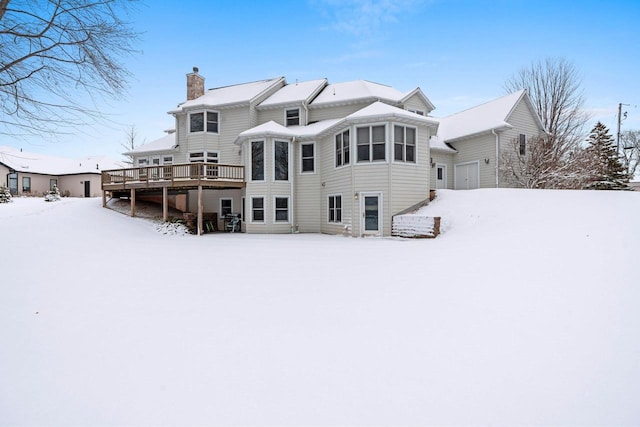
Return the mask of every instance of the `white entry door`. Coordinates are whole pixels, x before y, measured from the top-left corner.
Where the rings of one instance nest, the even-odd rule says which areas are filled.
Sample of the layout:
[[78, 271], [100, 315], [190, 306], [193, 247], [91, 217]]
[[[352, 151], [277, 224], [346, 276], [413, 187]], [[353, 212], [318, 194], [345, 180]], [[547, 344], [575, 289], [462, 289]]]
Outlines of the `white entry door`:
[[361, 226], [361, 235], [382, 235], [382, 200], [381, 193], [361, 193], [360, 198]]
[[469, 163], [455, 165], [455, 189], [460, 190], [471, 189], [475, 189], [479, 188], [479, 162], [473, 162]]
[[446, 171], [446, 165], [444, 164], [437, 164], [436, 167], [436, 189], [445, 189], [447, 188]]

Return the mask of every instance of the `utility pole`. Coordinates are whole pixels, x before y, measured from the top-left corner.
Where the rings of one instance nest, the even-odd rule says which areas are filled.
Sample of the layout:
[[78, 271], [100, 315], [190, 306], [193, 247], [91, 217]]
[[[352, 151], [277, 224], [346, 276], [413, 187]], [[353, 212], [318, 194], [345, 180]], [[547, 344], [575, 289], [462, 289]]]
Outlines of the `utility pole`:
[[[628, 106], [631, 104], [627, 104], [619, 103], [618, 110], [617, 132], [617, 146], [616, 144], [617, 152], [618, 156], [619, 154], [620, 141], [621, 131], [621, 122], [622, 110], [622, 106]], [[626, 116], [626, 111], [625, 114]]]

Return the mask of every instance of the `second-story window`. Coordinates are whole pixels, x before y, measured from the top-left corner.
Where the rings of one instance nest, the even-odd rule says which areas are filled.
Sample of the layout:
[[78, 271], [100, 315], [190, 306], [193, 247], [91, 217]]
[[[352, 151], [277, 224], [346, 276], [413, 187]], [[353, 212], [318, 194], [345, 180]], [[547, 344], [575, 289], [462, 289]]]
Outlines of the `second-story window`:
[[255, 141], [251, 143], [251, 168], [252, 180], [256, 181], [260, 181], [264, 180], [264, 141]]
[[349, 129], [335, 135], [335, 166], [337, 167], [349, 164], [350, 160], [349, 149], [350, 144], [349, 135]]
[[289, 153], [288, 146], [288, 142], [284, 141], [274, 141], [274, 179], [281, 181], [287, 181], [289, 178], [288, 167]]
[[415, 155], [416, 151], [416, 129], [410, 127], [395, 125], [394, 128], [394, 160], [402, 162], [411, 162], [415, 163], [416, 159]]
[[217, 112], [211, 111], [204, 111], [206, 112], [189, 113], [189, 131], [193, 133], [194, 132], [201, 132], [205, 131], [211, 133], [218, 133], [219, 127], [218, 125], [219, 121], [219, 116]]
[[286, 117], [286, 126], [290, 126], [299, 125], [300, 123], [300, 111], [297, 107], [296, 109], [287, 109], [285, 113]]
[[382, 161], [386, 160], [386, 147], [385, 126], [383, 125], [358, 127], [356, 131], [357, 141], [357, 162], [363, 162]]
[[301, 173], [310, 173], [315, 172], [315, 145], [312, 141], [312, 143], [304, 143], [300, 145], [301, 149]]

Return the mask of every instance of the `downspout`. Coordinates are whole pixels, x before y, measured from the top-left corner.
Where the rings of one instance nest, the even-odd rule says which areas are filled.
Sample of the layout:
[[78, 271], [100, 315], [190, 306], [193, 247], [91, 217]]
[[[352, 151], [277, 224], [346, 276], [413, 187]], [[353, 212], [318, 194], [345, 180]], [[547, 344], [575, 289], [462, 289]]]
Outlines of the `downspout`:
[[294, 179], [296, 171], [295, 164], [295, 156], [292, 154], [295, 153], [295, 145], [296, 137], [294, 136], [291, 140], [291, 154], [292, 160], [290, 163], [293, 167], [290, 168], [291, 177], [290, 178], [290, 187], [291, 211], [291, 227], [290, 231], [292, 234], [297, 231], [297, 227], [295, 223], [295, 205], [297, 204], [297, 200], [294, 196]]
[[494, 130], [496, 129], [492, 129], [492, 133], [495, 137], [495, 156], [496, 154], [495, 163], [495, 184], [496, 188], [499, 188], [499, 134]]

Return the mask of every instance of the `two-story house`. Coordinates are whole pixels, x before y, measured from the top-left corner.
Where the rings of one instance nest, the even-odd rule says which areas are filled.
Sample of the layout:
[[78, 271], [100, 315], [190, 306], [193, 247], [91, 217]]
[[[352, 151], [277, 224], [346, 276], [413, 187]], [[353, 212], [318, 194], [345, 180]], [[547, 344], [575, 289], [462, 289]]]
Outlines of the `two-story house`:
[[195, 71], [187, 75], [187, 100], [169, 112], [175, 119], [175, 128], [164, 137], [129, 152], [135, 167], [129, 170], [109, 171], [103, 175], [103, 189], [116, 196], [127, 195], [135, 204], [135, 197], [162, 197], [164, 207], [170, 204], [198, 214], [199, 231], [203, 231], [203, 218], [213, 218], [217, 229], [224, 228], [223, 219], [234, 213], [241, 217], [241, 230], [251, 233], [317, 232], [355, 236], [390, 235], [393, 216], [427, 200], [432, 188], [471, 188], [487, 186], [484, 177], [462, 187], [462, 175], [482, 174], [498, 151], [485, 141], [487, 135], [495, 136], [507, 130], [517, 132], [508, 120], [520, 114], [521, 104], [531, 113], [525, 92], [499, 104], [503, 106], [511, 102], [511, 109], [488, 107], [486, 123], [474, 129], [465, 117], [437, 119], [429, 116], [434, 106], [419, 87], [404, 93], [391, 87], [363, 80], [331, 84], [325, 79], [288, 84], [283, 77], [205, 90], [203, 77]]

